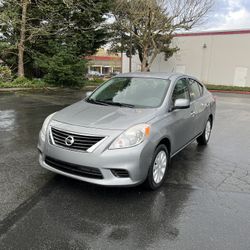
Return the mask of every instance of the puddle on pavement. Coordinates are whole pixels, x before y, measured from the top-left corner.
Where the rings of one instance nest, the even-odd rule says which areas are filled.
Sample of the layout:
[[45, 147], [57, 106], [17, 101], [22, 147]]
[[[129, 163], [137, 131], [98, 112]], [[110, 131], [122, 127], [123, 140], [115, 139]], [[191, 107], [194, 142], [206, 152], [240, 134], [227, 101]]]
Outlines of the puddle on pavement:
[[5, 111], [0, 111], [0, 132], [1, 130], [4, 131], [10, 131], [14, 129], [16, 118], [16, 111], [14, 110], [3, 110]]

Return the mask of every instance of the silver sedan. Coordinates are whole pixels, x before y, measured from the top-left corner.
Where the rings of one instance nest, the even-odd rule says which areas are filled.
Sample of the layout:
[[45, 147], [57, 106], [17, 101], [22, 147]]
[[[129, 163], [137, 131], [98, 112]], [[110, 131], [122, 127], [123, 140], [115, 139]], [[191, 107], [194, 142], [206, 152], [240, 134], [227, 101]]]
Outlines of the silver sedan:
[[195, 140], [201, 145], [206, 145], [209, 140], [215, 116], [215, 100], [211, 93], [207, 91], [206, 87], [196, 79], [187, 75], [159, 73], [131, 73], [116, 76], [104, 83], [86, 98], [70, 106], [47, 117], [40, 132], [38, 145], [39, 153], [39, 161], [41, 166], [56, 173], [84, 181], [102, 185], [117, 186], [131, 186], [143, 183], [153, 190], [159, 188], [164, 182], [171, 158], [180, 151]]

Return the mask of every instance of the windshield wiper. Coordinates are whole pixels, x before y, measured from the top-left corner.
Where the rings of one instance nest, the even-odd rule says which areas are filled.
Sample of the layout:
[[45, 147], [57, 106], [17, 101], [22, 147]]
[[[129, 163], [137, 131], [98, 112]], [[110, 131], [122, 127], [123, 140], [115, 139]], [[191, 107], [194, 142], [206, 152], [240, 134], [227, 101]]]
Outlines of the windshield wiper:
[[110, 104], [107, 103], [102, 101], [98, 101], [93, 99], [87, 99], [87, 102], [95, 104], [102, 105], [106, 106]]
[[119, 102], [105, 101], [104, 100], [100, 102], [110, 105], [118, 106], [123, 107], [125, 107], [134, 108], [135, 106], [131, 104], [123, 103]]
[[105, 100], [101, 100], [87, 99], [87, 103], [88, 102], [100, 105], [112, 105], [122, 107], [134, 108], [135, 106], [131, 104], [116, 102], [109, 101]]

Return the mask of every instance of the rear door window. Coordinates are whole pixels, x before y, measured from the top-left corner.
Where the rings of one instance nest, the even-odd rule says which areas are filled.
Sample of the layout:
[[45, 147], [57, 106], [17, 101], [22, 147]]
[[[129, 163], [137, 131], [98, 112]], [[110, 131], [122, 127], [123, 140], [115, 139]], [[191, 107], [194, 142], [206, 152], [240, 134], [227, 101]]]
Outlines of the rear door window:
[[193, 101], [199, 98], [203, 95], [203, 89], [202, 85], [198, 83], [198, 82], [193, 79], [189, 79], [189, 83], [190, 95], [191, 101]]

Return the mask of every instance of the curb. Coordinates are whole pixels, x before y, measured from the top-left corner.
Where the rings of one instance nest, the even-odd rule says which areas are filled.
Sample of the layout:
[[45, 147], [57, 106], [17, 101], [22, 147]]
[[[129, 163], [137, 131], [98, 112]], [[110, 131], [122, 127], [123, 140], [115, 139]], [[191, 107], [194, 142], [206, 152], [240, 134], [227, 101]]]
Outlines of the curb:
[[231, 90], [233, 91], [229, 90], [207, 90], [214, 93], [226, 93], [239, 94], [250, 95], [250, 91], [243, 91]]
[[[41, 88], [0, 88], [0, 93], [3, 92], [7, 92], [24, 91], [28, 91], [45, 90], [51, 91], [58, 90], [75, 90], [73, 89], [68, 88], [54, 87], [45, 87]], [[80, 89], [76, 89], [79, 90], [87, 91], [89, 90], [93, 90], [99, 86], [89, 85], [87, 85]]]
[[32, 90], [32, 88], [0, 88], [0, 92], [4, 92], [19, 91], [28, 90]]
[[59, 88], [55, 87], [46, 87], [48, 88], [42, 87], [44, 88], [0, 88], [0, 93], [3, 92], [9, 92], [22, 91], [26, 91], [35, 90], [33, 91], [40, 90], [56, 90]]

